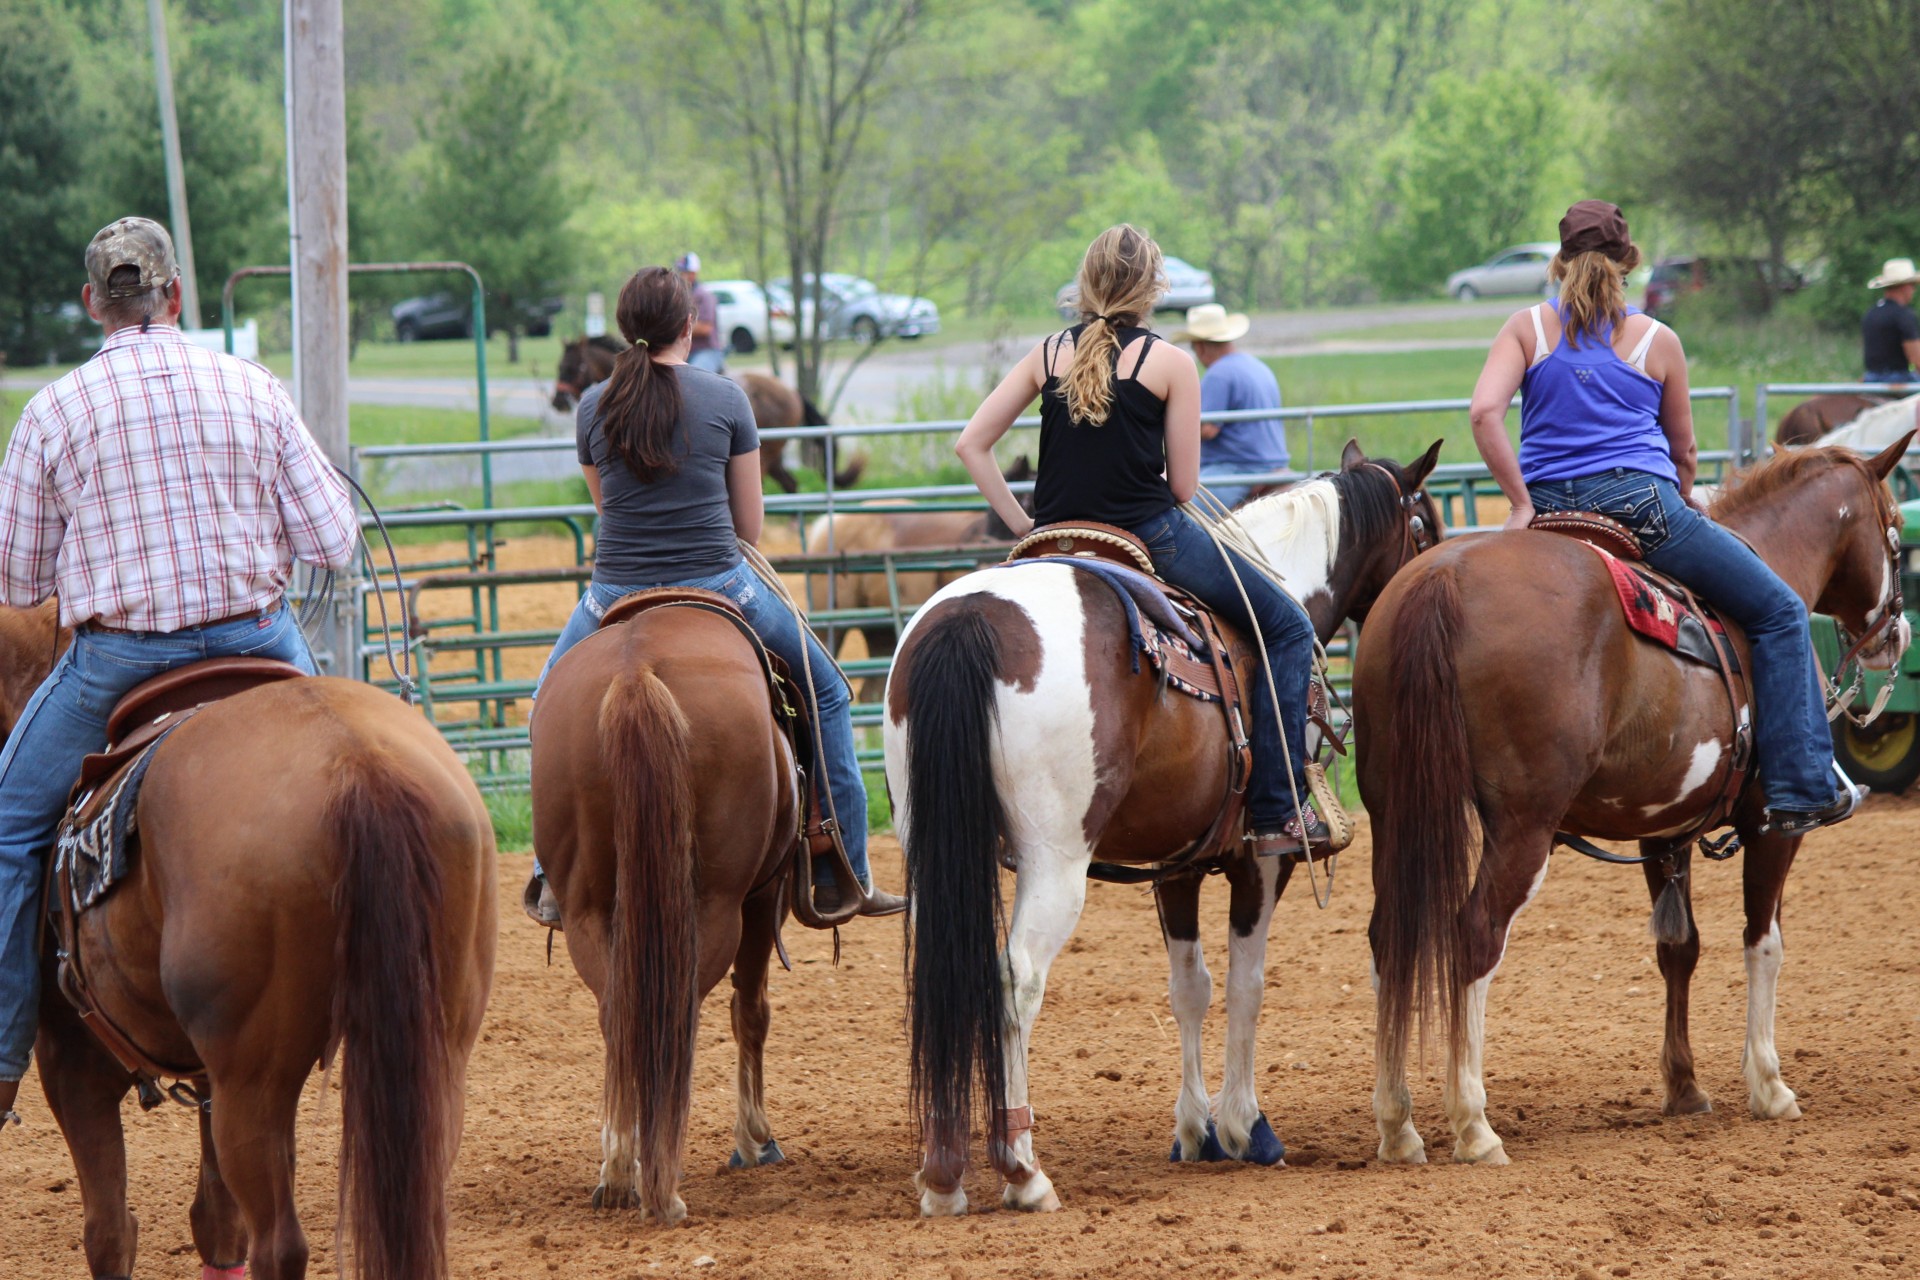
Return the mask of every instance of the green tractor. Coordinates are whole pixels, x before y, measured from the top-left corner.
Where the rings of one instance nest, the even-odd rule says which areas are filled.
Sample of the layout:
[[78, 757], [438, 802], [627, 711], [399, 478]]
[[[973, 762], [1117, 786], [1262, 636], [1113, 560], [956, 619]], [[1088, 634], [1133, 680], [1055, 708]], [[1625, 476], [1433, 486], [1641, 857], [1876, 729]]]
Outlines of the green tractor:
[[[1914, 644], [1891, 672], [1866, 671], [1853, 705], [1860, 710], [1870, 707], [1884, 685], [1890, 681], [1895, 685], [1880, 717], [1866, 727], [1857, 727], [1842, 715], [1831, 725], [1836, 760], [1853, 781], [1877, 791], [1900, 793], [1920, 778], [1920, 644]], [[1903, 504], [1902, 594], [1907, 603], [1907, 617], [1916, 635], [1920, 636], [1920, 548], [1920, 499]], [[1814, 648], [1824, 670], [1831, 673], [1843, 653], [1835, 622], [1823, 616], [1813, 618]]]

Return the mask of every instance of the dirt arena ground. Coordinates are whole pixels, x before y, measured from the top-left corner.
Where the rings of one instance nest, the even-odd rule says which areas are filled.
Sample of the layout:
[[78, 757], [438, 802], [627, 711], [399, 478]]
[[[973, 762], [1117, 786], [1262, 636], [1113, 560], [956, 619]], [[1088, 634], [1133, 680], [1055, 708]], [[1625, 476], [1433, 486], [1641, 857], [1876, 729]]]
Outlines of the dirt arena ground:
[[[1034, 1048], [1039, 1152], [1065, 1203], [1061, 1213], [1033, 1218], [996, 1210], [997, 1185], [977, 1171], [969, 1191], [980, 1212], [963, 1220], [921, 1221], [909, 1180], [917, 1162], [905, 1096], [899, 922], [863, 922], [847, 930], [838, 969], [827, 937], [789, 927], [795, 971], [775, 974], [768, 1106], [787, 1164], [729, 1173], [734, 1068], [723, 986], [706, 1003], [684, 1195], [692, 1216], [673, 1230], [587, 1207], [597, 1169], [600, 1054], [591, 1001], [560, 949], [549, 968], [542, 935], [515, 907], [527, 856], [502, 856], [499, 969], [484, 1037], [473, 1057], [464, 1144], [451, 1191], [455, 1276], [977, 1278], [1303, 1275], [1317, 1277], [1836, 1277], [1920, 1275], [1920, 964], [1912, 942], [1920, 908], [1920, 803], [1877, 799], [1860, 819], [1811, 840], [1789, 890], [1778, 1032], [1789, 1083], [1802, 1092], [1803, 1120], [1762, 1124], [1747, 1117], [1739, 1066], [1745, 986], [1738, 939], [1738, 863], [1698, 872], [1705, 952], [1695, 986], [1694, 1040], [1713, 1115], [1663, 1120], [1657, 1076], [1661, 999], [1639, 873], [1561, 855], [1537, 903], [1516, 925], [1509, 962], [1493, 988], [1488, 1055], [1491, 1114], [1514, 1160], [1503, 1170], [1454, 1167], [1433, 1074], [1415, 1084], [1418, 1121], [1438, 1164], [1387, 1168], [1373, 1162], [1365, 838], [1347, 857], [1331, 910], [1318, 912], [1298, 880], [1277, 914], [1259, 1056], [1264, 1107], [1291, 1150], [1289, 1169], [1167, 1164], [1178, 1056], [1151, 900], [1142, 891], [1095, 885], [1079, 932], [1054, 969]], [[0, 1278], [81, 1277], [81, 1207], [69, 1159], [33, 1080], [27, 1082], [27, 1127], [0, 1134], [0, 1193], [10, 1204], [0, 1242]], [[197, 1276], [186, 1219], [198, 1149], [191, 1115], [171, 1105], [146, 1116], [127, 1103], [134, 1204], [143, 1221], [140, 1276]], [[338, 1106], [314, 1085], [303, 1107], [300, 1202], [318, 1276], [332, 1276]], [[1217, 992], [1224, 979], [1225, 894], [1215, 885], [1207, 904]], [[1208, 1029], [1210, 1078], [1217, 1087], [1223, 1015], [1218, 999]], [[900, 883], [895, 847], [879, 842], [882, 881]]]

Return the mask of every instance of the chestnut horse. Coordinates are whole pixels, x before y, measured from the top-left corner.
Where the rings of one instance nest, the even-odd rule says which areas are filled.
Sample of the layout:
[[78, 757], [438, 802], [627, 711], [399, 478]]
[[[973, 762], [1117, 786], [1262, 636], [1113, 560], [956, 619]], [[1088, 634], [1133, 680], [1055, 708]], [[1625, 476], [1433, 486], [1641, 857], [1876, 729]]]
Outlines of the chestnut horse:
[[[395, 697], [356, 681], [312, 676], [257, 687], [208, 706], [179, 725], [155, 750], [137, 802], [138, 851], [127, 878], [78, 920], [78, 952], [101, 1012], [156, 1062], [199, 1064], [201, 1169], [191, 1216], [193, 1240], [209, 1273], [247, 1271], [257, 1280], [304, 1277], [309, 1252], [294, 1209], [295, 1121], [305, 1081], [340, 1048], [343, 1074], [339, 1205], [353, 1260], [340, 1270], [363, 1280], [433, 1280], [446, 1274], [446, 1181], [460, 1139], [465, 1069], [489, 993], [495, 946], [495, 851], [490, 817], [468, 773], [431, 724]], [[85, 1253], [92, 1276], [126, 1276], [134, 1271], [137, 1224], [129, 1209], [121, 1101], [134, 1081], [58, 992], [52, 929], [48, 930], [37, 1054], [41, 1080], [77, 1166], [85, 1218]]]
[[[598, 337], [577, 339], [564, 346], [558, 362], [552, 408], [563, 412], [573, 408], [583, 391], [611, 376], [616, 358], [628, 345], [610, 334]], [[776, 378], [756, 373], [730, 374], [747, 394], [758, 428], [763, 431], [806, 426], [830, 425], [813, 403]], [[784, 465], [785, 439], [763, 441], [760, 450], [761, 475], [774, 481], [785, 493], [798, 492], [798, 481]], [[852, 458], [835, 476], [836, 488], [852, 488], [865, 468], [865, 456]], [[817, 458], [824, 460], [824, 447], [820, 447]]]
[[[1169, 691], [1147, 666], [1134, 667], [1127, 618], [1109, 588], [1068, 566], [1041, 561], [976, 572], [940, 590], [907, 628], [888, 683], [884, 729], [887, 776], [909, 870], [911, 1092], [925, 1145], [919, 1204], [926, 1215], [963, 1213], [974, 1083], [978, 1077], [989, 1113], [988, 1150], [1011, 1208], [1051, 1211], [1059, 1198], [1034, 1158], [1027, 1052], [1050, 966], [1080, 918], [1091, 859], [1147, 865], [1172, 857], [1208, 832], [1230, 786], [1229, 750], [1220, 708]], [[1217, 1144], [1230, 1158], [1276, 1163], [1281, 1155], [1256, 1096], [1254, 1054], [1268, 924], [1294, 864], [1249, 856], [1237, 840], [1219, 862], [1231, 887], [1226, 1064], [1222, 1092], [1210, 1116], [1200, 1037], [1213, 986], [1197, 940], [1203, 863], [1155, 884], [1181, 1046], [1182, 1085], [1175, 1109], [1175, 1137], [1184, 1159], [1200, 1159]], [[1341, 470], [1241, 507], [1238, 522], [1304, 605], [1323, 641], [1349, 617], [1362, 618], [1393, 574], [1440, 528], [1437, 510], [1419, 487], [1438, 459], [1439, 442], [1409, 467], [1368, 460], [1349, 442]], [[1001, 862], [1017, 870], [1015, 901], [1003, 951], [998, 945]]]
[[596, 1208], [641, 1207], [648, 1219], [671, 1224], [687, 1213], [676, 1188], [681, 1175], [699, 1008], [705, 994], [733, 969], [732, 1025], [739, 1056], [735, 1164], [751, 1166], [781, 1159], [763, 1108], [763, 1052], [770, 1016], [766, 974], [784, 909], [781, 880], [797, 842], [798, 802], [793, 755], [777, 725], [759, 655], [731, 621], [707, 609], [665, 606], [598, 630], [556, 662], [542, 688], [532, 727], [533, 844], [566, 919], [565, 940], [574, 965], [598, 1002], [606, 1050], [601, 1133], [604, 1157], [592, 1202]]
[[22, 711], [72, 640], [71, 630], [59, 624], [57, 599], [50, 598], [39, 605], [26, 609], [0, 606], [0, 744], [5, 742]]
[[[1378, 1001], [1374, 1106], [1383, 1161], [1423, 1162], [1425, 1146], [1413, 1125], [1404, 1063], [1411, 1022], [1435, 1008], [1449, 1040], [1443, 1096], [1459, 1162], [1506, 1163], [1505, 1147], [1487, 1122], [1482, 1067], [1488, 985], [1504, 954], [1512, 919], [1541, 888], [1556, 832], [1640, 842], [1668, 1001], [1662, 1066], [1668, 1115], [1709, 1110], [1696, 1079], [1687, 1023], [1690, 980], [1700, 952], [1688, 881], [1688, 832], [1722, 794], [1736, 722], [1719, 672], [1682, 661], [1630, 632], [1608, 571], [1591, 549], [1561, 535], [1521, 530], [1461, 540], [1421, 559], [1383, 593], [1359, 641], [1353, 706], [1360, 791], [1372, 819], [1375, 903], [1370, 930]], [[1864, 637], [1896, 605], [1900, 518], [1884, 483], [1912, 434], [1869, 461], [1842, 449], [1786, 452], [1744, 474], [1713, 506], [1714, 518], [1746, 540], [1807, 604]], [[1775, 988], [1782, 959], [1780, 896], [1800, 838], [1759, 833], [1763, 797], [1750, 778], [1732, 817], [1743, 846], [1748, 1014], [1743, 1066], [1752, 1114], [1761, 1119], [1798, 1116], [1794, 1092], [1783, 1082], [1774, 1041]], [[1904, 616], [1887, 625], [1867, 665], [1892, 666], [1909, 637]]]
[[1865, 411], [1888, 402], [1890, 397], [1848, 393], [1813, 396], [1796, 405], [1783, 416], [1775, 432], [1774, 443], [1780, 446], [1800, 446], [1813, 443], [1831, 431], [1852, 421]]

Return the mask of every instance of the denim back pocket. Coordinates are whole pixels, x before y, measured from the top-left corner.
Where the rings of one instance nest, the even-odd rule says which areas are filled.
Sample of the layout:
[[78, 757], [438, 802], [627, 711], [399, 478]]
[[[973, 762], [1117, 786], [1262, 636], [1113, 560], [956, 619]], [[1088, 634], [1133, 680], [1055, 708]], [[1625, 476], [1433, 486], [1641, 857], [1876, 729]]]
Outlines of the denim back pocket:
[[1601, 491], [1594, 496], [1592, 509], [1618, 521], [1634, 531], [1646, 551], [1653, 551], [1665, 543], [1669, 533], [1667, 514], [1664, 501], [1657, 485], [1644, 481], [1636, 481], [1621, 484]]

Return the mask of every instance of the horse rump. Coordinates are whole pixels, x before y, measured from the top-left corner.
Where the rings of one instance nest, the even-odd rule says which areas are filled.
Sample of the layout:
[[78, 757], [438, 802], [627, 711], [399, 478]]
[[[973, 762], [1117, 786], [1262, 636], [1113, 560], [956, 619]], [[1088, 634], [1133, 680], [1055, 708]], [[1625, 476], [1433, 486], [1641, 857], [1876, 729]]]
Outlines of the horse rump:
[[999, 1111], [1005, 1099], [1005, 1011], [999, 951], [1004, 922], [997, 857], [1006, 831], [1006, 816], [994, 782], [992, 753], [1000, 661], [999, 641], [988, 618], [963, 597], [944, 608], [913, 638], [908, 669], [893, 676], [907, 679], [907, 803], [903, 843], [910, 903], [908, 947], [912, 1104], [933, 1142], [964, 1153], [971, 1125], [972, 1092], [976, 1078], [992, 1110]]
[[1459, 1030], [1465, 961], [1458, 921], [1470, 889], [1474, 848], [1474, 784], [1454, 650], [1462, 630], [1462, 606], [1453, 569], [1443, 565], [1415, 577], [1375, 642], [1388, 644], [1388, 687], [1367, 700], [1380, 713], [1371, 728], [1361, 775], [1363, 796], [1372, 817], [1375, 904], [1369, 930], [1376, 969], [1378, 1008], [1376, 1052], [1383, 1061], [1404, 1061], [1409, 1023], [1417, 1016], [1423, 1045], [1431, 1017], [1438, 1013], [1451, 1041]]

